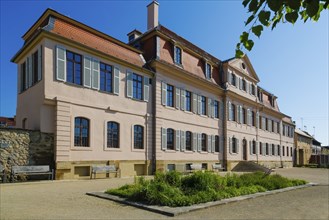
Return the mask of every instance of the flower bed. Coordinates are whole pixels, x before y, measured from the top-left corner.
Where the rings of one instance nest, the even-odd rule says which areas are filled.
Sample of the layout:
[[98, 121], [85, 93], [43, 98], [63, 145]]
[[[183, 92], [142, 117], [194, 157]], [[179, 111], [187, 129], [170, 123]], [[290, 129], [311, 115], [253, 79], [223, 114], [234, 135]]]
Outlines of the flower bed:
[[157, 173], [153, 180], [146, 180], [142, 177], [136, 179], [134, 184], [126, 185], [116, 189], [110, 189], [106, 191], [106, 193], [126, 198], [131, 201], [136, 201], [151, 205], [170, 206], [170, 207], [185, 206], [219, 200], [222, 199], [272, 190], [306, 184], [305, 180], [288, 179], [277, 174], [271, 175], [265, 175], [264, 173], [260, 172], [245, 174], [239, 176], [235, 174], [228, 174], [223, 177], [210, 172], [196, 172], [188, 176], [184, 176], [177, 172], [173, 171], [166, 173]]

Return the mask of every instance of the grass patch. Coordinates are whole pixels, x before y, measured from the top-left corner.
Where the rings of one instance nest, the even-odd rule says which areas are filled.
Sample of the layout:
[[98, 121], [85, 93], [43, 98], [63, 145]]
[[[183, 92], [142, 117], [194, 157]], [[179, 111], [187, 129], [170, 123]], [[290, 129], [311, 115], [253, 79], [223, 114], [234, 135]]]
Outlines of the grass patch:
[[191, 175], [184, 176], [175, 171], [173, 171], [166, 173], [156, 173], [156, 174], [153, 180], [146, 180], [142, 177], [136, 178], [134, 184], [127, 184], [119, 188], [106, 190], [106, 193], [126, 198], [131, 201], [137, 201], [152, 205], [168, 206], [172, 207], [185, 206], [239, 196], [283, 188], [306, 184], [307, 182], [303, 180], [289, 179], [276, 174], [272, 175], [265, 175], [261, 172], [250, 173], [241, 175], [229, 174], [223, 177], [210, 172], [196, 172]]

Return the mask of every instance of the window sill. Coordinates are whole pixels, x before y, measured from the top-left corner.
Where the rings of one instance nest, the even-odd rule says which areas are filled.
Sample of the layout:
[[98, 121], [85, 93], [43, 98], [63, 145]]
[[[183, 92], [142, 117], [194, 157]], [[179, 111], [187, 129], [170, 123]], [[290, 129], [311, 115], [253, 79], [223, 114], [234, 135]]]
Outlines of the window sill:
[[164, 151], [164, 152], [168, 153], [172, 153], [181, 152], [179, 151], [168, 149], [162, 151]]
[[134, 149], [134, 148], [130, 151], [134, 152], [138, 152], [142, 153], [145, 152], [145, 149]]
[[183, 65], [180, 63], [178, 63], [174, 61], [175, 66], [180, 68], [184, 69]]
[[91, 151], [94, 149], [90, 147], [81, 147], [75, 146], [70, 148], [72, 151]]
[[119, 152], [123, 152], [122, 151], [120, 148], [106, 148], [108, 147], [104, 148], [104, 151]]

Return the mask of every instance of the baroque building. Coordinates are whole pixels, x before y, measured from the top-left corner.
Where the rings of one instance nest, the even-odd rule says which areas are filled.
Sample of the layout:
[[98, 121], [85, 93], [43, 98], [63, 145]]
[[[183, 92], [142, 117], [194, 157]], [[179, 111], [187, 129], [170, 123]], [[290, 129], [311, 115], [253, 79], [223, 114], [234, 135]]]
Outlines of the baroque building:
[[290, 117], [280, 112], [277, 101], [277, 97], [259, 86], [260, 81], [247, 56], [239, 59], [220, 60], [158, 23], [158, 3], [154, 1], [147, 6], [148, 16], [147, 32], [143, 33], [137, 30], [130, 31], [127, 44], [51, 9], [47, 9], [30, 29], [23, 35], [24, 45], [11, 60], [18, 65], [18, 92], [16, 122], [16, 127], [51, 133], [55, 135], [54, 161], [56, 172], [56, 179], [65, 179], [89, 177], [91, 165], [113, 164], [120, 169], [121, 176], [148, 175], [157, 170], [187, 170], [190, 164], [197, 163], [202, 164], [202, 169], [211, 170], [213, 164], [221, 164], [226, 170], [232, 170], [241, 161], [251, 161], [269, 167], [292, 167], [294, 147], [294, 126]]

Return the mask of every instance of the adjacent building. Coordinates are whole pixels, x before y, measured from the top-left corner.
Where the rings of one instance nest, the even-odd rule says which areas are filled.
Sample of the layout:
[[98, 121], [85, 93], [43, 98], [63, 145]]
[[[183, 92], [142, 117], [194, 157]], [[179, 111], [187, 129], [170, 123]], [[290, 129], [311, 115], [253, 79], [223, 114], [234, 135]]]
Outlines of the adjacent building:
[[148, 7], [148, 28], [145, 34], [135, 29], [128, 34], [128, 43], [124, 43], [75, 20], [50, 9], [46, 10], [36, 22], [24, 35], [24, 45], [11, 60], [18, 65], [18, 92], [16, 122], [17, 127], [56, 134], [54, 159], [57, 179], [65, 179], [89, 177], [91, 165], [115, 164], [120, 170], [121, 176], [146, 175], [158, 170], [187, 169], [191, 163], [201, 163], [204, 169], [212, 170], [212, 164], [220, 163], [229, 171], [241, 161], [252, 161], [268, 167], [291, 167], [294, 156], [294, 126], [290, 117], [280, 112], [276, 96], [257, 85], [260, 81], [248, 57], [222, 61], [208, 53], [162, 25], [158, 24], [158, 3], [154, 0]]
[[296, 129], [295, 132], [295, 138], [296, 156], [294, 162], [295, 165], [300, 166], [306, 165], [310, 163], [310, 160], [312, 152], [312, 143], [313, 137], [306, 132], [303, 131], [299, 129]]

